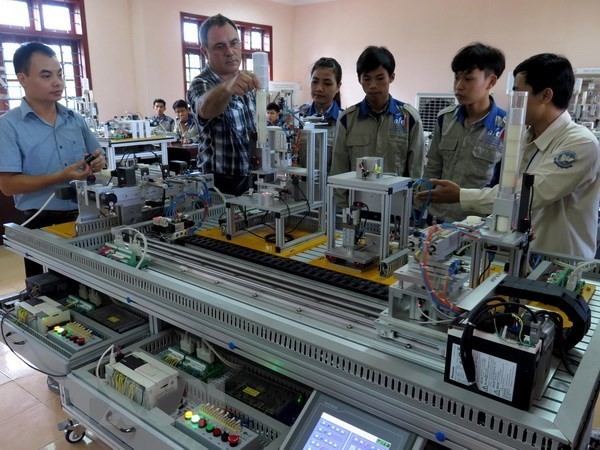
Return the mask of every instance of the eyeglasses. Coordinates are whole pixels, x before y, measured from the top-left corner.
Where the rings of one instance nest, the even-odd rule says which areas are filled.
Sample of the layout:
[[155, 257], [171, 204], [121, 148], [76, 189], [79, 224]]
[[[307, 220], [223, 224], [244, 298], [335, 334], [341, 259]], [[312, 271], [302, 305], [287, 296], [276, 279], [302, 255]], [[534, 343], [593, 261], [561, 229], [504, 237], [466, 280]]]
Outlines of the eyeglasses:
[[220, 43], [213, 46], [212, 50], [215, 52], [221, 53], [225, 53], [230, 49], [236, 50], [240, 48], [241, 48], [241, 42], [239, 39], [235, 39], [228, 43]]

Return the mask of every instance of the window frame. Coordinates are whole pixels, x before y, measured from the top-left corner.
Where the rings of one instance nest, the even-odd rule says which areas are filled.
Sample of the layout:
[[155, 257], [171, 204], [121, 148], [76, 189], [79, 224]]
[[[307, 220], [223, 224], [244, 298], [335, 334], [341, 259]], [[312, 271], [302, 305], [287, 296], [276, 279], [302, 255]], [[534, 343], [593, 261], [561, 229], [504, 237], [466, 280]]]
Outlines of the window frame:
[[[49, 45], [70, 46], [74, 73], [75, 96], [83, 96], [83, 86], [82, 80], [86, 77], [90, 91], [93, 88], [90, 65], [84, 0], [25, 0], [28, 6], [29, 16], [29, 27], [0, 24], [0, 67], [4, 66], [5, 60], [1, 43], [8, 42], [21, 43], [37, 41]], [[69, 7], [71, 31], [48, 29], [43, 26], [42, 5]], [[0, 83], [0, 114], [9, 110], [9, 101], [14, 99], [8, 98], [8, 87]], [[3, 81], [8, 81], [8, 71], [5, 66], [4, 74], [0, 72]]]
[[[237, 25], [242, 43], [241, 54], [241, 67], [245, 69], [245, 60], [250, 57], [256, 51], [264, 51], [268, 54], [269, 76], [269, 80], [273, 80], [273, 33], [272, 26], [260, 24], [238, 21], [232, 19]], [[200, 54], [202, 69], [206, 64], [206, 58], [201, 49], [202, 47], [200, 39], [200, 26], [209, 16], [200, 15], [183, 12], [180, 12], [180, 26], [182, 46], [182, 56], [184, 93], [188, 91], [188, 82], [187, 78], [188, 68], [186, 64], [186, 56], [189, 53]], [[260, 31], [263, 35], [263, 41], [261, 46], [261, 50], [244, 50], [245, 37], [244, 36], [245, 32], [251, 32], [254, 30]], [[198, 44], [184, 41], [184, 22], [196, 23], [198, 28]], [[269, 50], [264, 50], [264, 34], [268, 34], [269, 38]]]

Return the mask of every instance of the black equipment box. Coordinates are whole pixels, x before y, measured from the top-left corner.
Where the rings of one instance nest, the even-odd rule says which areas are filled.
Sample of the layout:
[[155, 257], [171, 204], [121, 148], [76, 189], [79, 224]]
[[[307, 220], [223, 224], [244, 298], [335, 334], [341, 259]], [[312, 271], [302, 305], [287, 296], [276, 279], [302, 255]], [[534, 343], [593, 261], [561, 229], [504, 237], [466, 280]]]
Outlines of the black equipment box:
[[493, 333], [475, 330], [469, 344], [476, 370], [476, 386], [469, 386], [460, 356], [461, 344], [461, 339], [464, 329], [462, 323], [453, 323], [448, 332], [447, 349], [444, 376], [444, 381], [479, 393], [485, 396], [523, 410], [529, 410], [533, 398], [540, 398], [545, 386], [546, 377], [550, 367], [554, 337], [554, 325], [548, 320], [545, 328], [546, 338], [538, 341], [535, 345], [526, 345], [505, 339]]

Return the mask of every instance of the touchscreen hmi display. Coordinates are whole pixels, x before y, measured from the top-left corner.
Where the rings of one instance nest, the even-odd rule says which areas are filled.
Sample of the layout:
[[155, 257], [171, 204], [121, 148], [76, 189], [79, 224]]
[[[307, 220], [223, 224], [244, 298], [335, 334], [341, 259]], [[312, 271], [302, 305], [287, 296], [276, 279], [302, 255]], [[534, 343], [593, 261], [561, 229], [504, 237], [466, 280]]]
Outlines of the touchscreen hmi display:
[[391, 447], [391, 443], [355, 426], [352, 425], [324, 411], [314, 427], [302, 450], [387, 450]]

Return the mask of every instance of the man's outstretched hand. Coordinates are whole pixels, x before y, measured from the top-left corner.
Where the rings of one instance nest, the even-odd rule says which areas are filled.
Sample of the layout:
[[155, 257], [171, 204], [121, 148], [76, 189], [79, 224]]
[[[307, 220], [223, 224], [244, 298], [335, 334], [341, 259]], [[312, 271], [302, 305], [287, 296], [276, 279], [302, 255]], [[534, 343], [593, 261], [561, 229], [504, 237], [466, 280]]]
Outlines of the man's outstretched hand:
[[421, 201], [426, 201], [431, 192], [430, 203], [458, 203], [460, 200], [460, 186], [452, 181], [447, 180], [431, 179], [430, 181], [433, 187], [432, 191], [424, 190], [415, 194], [415, 199]]

